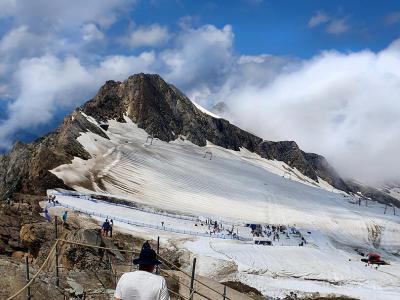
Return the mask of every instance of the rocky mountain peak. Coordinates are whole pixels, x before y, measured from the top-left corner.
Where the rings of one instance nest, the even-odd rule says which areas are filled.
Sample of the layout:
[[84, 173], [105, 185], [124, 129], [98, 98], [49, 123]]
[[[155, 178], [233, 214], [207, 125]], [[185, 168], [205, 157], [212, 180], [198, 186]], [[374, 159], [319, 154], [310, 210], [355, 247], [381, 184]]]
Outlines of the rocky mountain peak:
[[351, 191], [349, 187], [322, 156], [302, 151], [294, 141], [281, 141], [277, 142], [265, 141], [261, 138], [241, 129], [222, 118], [216, 118], [201, 111], [178, 89], [164, 81], [158, 74], [149, 74], [139, 73], [131, 76], [124, 81], [107, 81], [93, 98], [67, 116], [57, 130], [28, 145], [17, 143], [7, 156], [0, 157], [0, 197], [3, 198], [14, 192], [24, 192], [38, 194], [43, 193], [49, 188], [59, 187], [68, 188], [63, 182], [49, 171], [60, 165], [70, 163], [75, 156], [86, 160], [92, 158], [77, 140], [81, 133], [89, 131], [108, 139], [107, 133], [98, 126], [87, 119], [86, 114], [99, 122], [103, 122], [113, 119], [119, 122], [125, 122], [125, 117], [129, 118], [149, 134], [165, 142], [169, 142], [183, 136], [196, 145], [205, 146], [208, 141], [214, 144], [228, 149], [237, 150], [244, 148], [257, 153], [263, 158], [281, 161], [298, 170], [313, 180], [317, 181], [321, 178], [337, 188], [346, 191]]

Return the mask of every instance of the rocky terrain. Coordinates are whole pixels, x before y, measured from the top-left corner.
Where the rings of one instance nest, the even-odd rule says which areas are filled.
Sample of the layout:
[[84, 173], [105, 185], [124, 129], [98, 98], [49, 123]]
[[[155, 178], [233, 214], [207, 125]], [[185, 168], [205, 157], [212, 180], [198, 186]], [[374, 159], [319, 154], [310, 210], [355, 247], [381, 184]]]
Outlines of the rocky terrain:
[[75, 157], [86, 159], [91, 157], [76, 140], [80, 133], [90, 131], [107, 138], [106, 132], [101, 130], [86, 119], [83, 114], [89, 115], [99, 121], [106, 121], [112, 118], [124, 123], [124, 115], [129, 118], [149, 134], [163, 141], [172, 141], [182, 136], [197, 145], [204, 146], [207, 141], [227, 149], [238, 150], [242, 147], [257, 153], [262, 157], [282, 161], [295, 168], [316, 182], [321, 178], [336, 188], [348, 192], [357, 192], [362, 188], [364, 195], [379, 201], [392, 203], [399, 205], [397, 200], [389, 195], [372, 188], [364, 188], [344, 181], [321, 155], [303, 152], [294, 141], [273, 142], [266, 141], [233, 125], [224, 119], [212, 117], [198, 109], [185, 95], [172, 85], [165, 82], [159, 75], [138, 74], [130, 77], [123, 82], [108, 81], [101, 88], [95, 97], [66, 117], [58, 129], [30, 144], [24, 144], [18, 141], [6, 156], [0, 156], [0, 198], [4, 199], [17, 192], [37, 194], [44, 194], [46, 189], [58, 187], [67, 188], [64, 182], [48, 171], [60, 165], [68, 163]]
[[[25, 261], [27, 256], [30, 266], [31, 278], [43, 263], [54, 243], [55, 233], [54, 224], [47, 221], [39, 214], [42, 210], [38, 204], [38, 197], [26, 195], [16, 195], [12, 204], [1, 204], [0, 211], [1, 228], [0, 235], [0, 274], [3, 278], [0, 283], [0, 299], [5, 299], [26, 284], [26, 277]], [[77, 245], [64, 243], [59, 246], [60, 286], [56, 287], [55, 266], [54, 257], [45, 267], [41, 274], [32, 287], [32, 299], [90, 299], [108, 299], [115, 286], [115, 276], [131, 269], [132, 254], [117, 250], [113, 251], [89, 248]], [[144, 240], [130, 235], [116, 232], [111, 239], [102, 236], [98, 224], [93, 220], [83, 218], [78, 214], [71, 213], [68, 223], [64, 225], [59, 222], [58, 231], [59, 237], [68, 241], [124, 250], [131, 250], [139, 252]], [[184, 263], [185, 256], [178, 251], [172, 251], [167, 248], [162, 247], [159, 253], [181, 267], [181, 262], [176, 258], [180, 257]], [[24, 292], [18, 299], [26, 299], [26, 292]], [[173, 284], [168, 282], [172, 289]]]
[[[132, 270], [132, 253], [124, 253], [124, 249], [139, 252], [144, 242], [143, 238], [115, 231], [112, 238], [102, 236], [97, 221], [71, 211], [66, 225], [58, 224], [58, 237], [71, 242], [111, 248], [116, 250], [106, 250], [91, 248], [74, 244], [62, 243], [58, 249], [59, 257], [59, 286], [56, 285], [55, 264], [54, 256], [40, 274], [31, 287], [31, 300], [50, 299], [109, 299], [113, 293], [117, 279], [123, 273]], [[55, 233], [54, 223], [46, 220], [40, 215], [42, 208], [38, 205], [39, 197], [30, 195], [16, 194], [11, 204], [1, 204], [0, 209], [1, 230], [0, 235], [0, 274], [2, 278], [0, 282], [0, 299], [5, 299], [24, 286], [26, 282], [26, 258], [28, 258], [31, 278], [44, 262], [54, 243]], [[185, 250], [179, 249], [172, 243], [161, 244], [160, 251], [161, 256], [189, 272], [192, 254]], [[232, 300], [269, 299], [261, 294], [258, 290], [238, 281], [229, 281], [222, 283], [228, 287], [227, 294]], [[187, 276], [177, 271], [172, 271], [164, 264], [161, 268], [169, 288], [177, 293], [188, 295], [190, 291], [184, 286], [189, 284]], [[344, 297], [320, 297], [318, 293], [308, 297], [297, 296], [294, 292], [283, 299], [326, 299], [352, 299]], [[214, 289], [221, 290], [222, 285], [217, 281], [201, 276], [195, 276]], [[197, 285], [197, 290], [212, 299], [217, 296], [206, 288]], [[15, 299], [26, 299], [28, 293], [25, 291]], [[156, 249], [156, 241], [150, 240], [152, 247]], [[177, 299], [171, 292], [171, 300]]]

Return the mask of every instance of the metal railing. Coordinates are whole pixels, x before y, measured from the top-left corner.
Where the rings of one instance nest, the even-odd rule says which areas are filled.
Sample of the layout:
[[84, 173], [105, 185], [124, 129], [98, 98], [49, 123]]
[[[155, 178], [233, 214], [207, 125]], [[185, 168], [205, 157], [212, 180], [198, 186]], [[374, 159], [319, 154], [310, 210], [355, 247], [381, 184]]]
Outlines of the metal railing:
[[213, 238], [233, 240], [248, 241], [253, 241], [253, 239], [239, 236], [234, 237], [231, 235], [220, 233], [214, 233], [210, 234], [188, 230], [156, 225], [147, 223], [140, 222], [118, 217], [110, 214], [105, 214], [94, 211], [81, 208], [71, 205], [62, 202], [62, 201], [58, 200], [58, 204], [54, 204], [66, 208], [92, 216], [100, 217], [106, 219], [110, 219], [126, 224], [141, 227], [154, 229], [174, 233]]
[[136, 202], [132, 202], [132, 205], [123, 204], [115, 202], [111, 200], [110, 201], [102, 200], [95, 198], [93, 198], [85, 194], [76, 193], [76, 192], [71, 193], [65, 192], [53, 191], [52, 194], [57, 195], [67, 196], [77, 198], [81, 198], [93, 201], [104, 203], [136, 210], [154, 214], [165, 216], [167, 217], [179, 219], [191, 221], [195, 221], [200, 222], [199, 218], [190, 216], [185, 216], [166, 212], [159, 209], [153, 208], [147, 208], [143, 206], [140, 206], [136, 205]]

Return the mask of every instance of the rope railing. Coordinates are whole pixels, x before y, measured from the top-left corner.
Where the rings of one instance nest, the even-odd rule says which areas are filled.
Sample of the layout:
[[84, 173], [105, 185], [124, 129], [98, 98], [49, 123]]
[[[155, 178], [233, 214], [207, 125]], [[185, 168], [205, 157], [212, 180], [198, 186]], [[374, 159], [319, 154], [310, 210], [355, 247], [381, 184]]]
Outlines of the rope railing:
[[[190, 291], [190, 286], [182, 282], [178, 279], [174, 277], [169, 274], [164, 270], [161, 270], [161, 273], [163, 273], [163, 275], [169, 278], [170, 278], [175, 281], [180, 285], [184, 286], [185, 287]], [[194, 289], [191, 293], [189, 297], [189, 300], [193, 294], [197, 294], [202, 297], [208, 300], [214, 300], [210, 298], [199, 292]], [[219, 295], [223, 296], [222, 294]], [[228, 299], [230, 298], [225, 298]]]
[[[190, 274], [184, 271], [173, 263], [167, 259], [161, 256], [158, 256], [160, 260], [161, 260], [165, 263], [167, 263], [174, 268], [190, 278], [191, 276]], [[224, 296], [223, 294], [207, 285], [202, 282], [194, 277], [194, 281], [214, 292], [220, 295], [220, 296]], [[225, 296], [225, 299], [229, 300], [231, 299]]]
[[14, 299], [18, 296], [23, 292], [29, 288], [42, 271], [44, 267], [48, 262], [51, 256], [55, 250], [57, 245], [59, 241], [57, 239], [56, 241], [49, 252], [49, 253], [42, 265], [38, 270], [36, 273], [30, 280], [27, 284], [11, 296], [10, 297], [5, 300], [8, 300]]
[[61, 242], [81, 246], [93, 248], [105, 250], [112, 251], [118, 251], [124, 253], [140, 254], [139, 253], [138, 251], [130, 250], [125, 250], [116, 248], [102, 247], [104, 246], [91, 245], [89, 244], [76, 242], [63, 239], [60, 239], [57, 241]]
[[[70, 241], [63, 239], [57, 239], [51, 248], [45, 260], [41, 266], [35, 274], [26, 285], [10, 296], [5, 300], [12, 300], [28, 289], [31, 286], [41, 273], [50, 260], [53, 254], [55, 254], [56, 248], [60, 243], [66, 244], [70, 244], [79, 246], [92, 248], [106, 250], [111, 251], [118, 251], [122, 253], [138, 254], [138, 251], [130, 250], [126, 250], [115, 248], [106, 247], [94, 245], [78, 242]], [[180, 272], [197, 283], [203, 286], [207, 289], [217, 294], [227, 300], [231, 300], [230, 298], [197, 279], [186, 272], [167, 259], [159, 255], [157, 255], [160, 260], [170, 265], [169, 267], [171, 271], [175, 271], [172, 268]], [[184, 296], [178, 293], [168, 289], [171, 293], [179, 297], [180, 299], [191, 300], [193, 299], [193, 294], [196, 294], [208, 300], [213, 300], [199, 291], [195, 289], [192, 290], [190, 286], [184, 283], [178, 279], [169, 274], [168, 274], [166, 270], [161, 269], [160, 271], [165, 275], [174, 280], [178, 282], [178, 284], [183, 286], [188, 289], [192, 294], [188, 297]]]

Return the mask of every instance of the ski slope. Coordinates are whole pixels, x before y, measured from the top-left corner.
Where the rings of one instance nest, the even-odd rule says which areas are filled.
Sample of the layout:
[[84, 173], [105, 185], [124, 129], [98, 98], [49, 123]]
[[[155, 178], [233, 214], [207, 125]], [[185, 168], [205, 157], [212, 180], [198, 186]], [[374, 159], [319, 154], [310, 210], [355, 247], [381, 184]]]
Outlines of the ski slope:
[[[173, 211], [230, 222], [294, 225], [305, 233], [308, 243], [306, 247], [290, 246], [278, 246], [268, 247], [225, 240], [217, 241], [202, 237], [181, 245], [199, 256], [199, 269], [209, 276], [220, 271], [209, 266], [220, 266], [228, 262], [237, 266], [236, 278], [268, 294], [281, 297], [293, 290], [308, 294], [313, 292], [345, 294], [362, 299], [400, 299], [400, 217], [383, 213], [385, 206], [371, 202], [368, 207], [356, 205], [355, 199], [334, 189], [325, 181], [315, 182], [281, 162], [264, 159], [244, 149], [233, 151], [209, 144], [205, 147], [198, 147], [182, 137], [169, 143], [154, 139], [152, 144], [147, 140], [148, 134], [126, 118], [126, 123], [119, 123], [110, 119], [107, 133], [110, 141], [92, 133], [82, 133], [78, 140], [93, 157], [87, 161], [76, 158], [69, 164], [57, 167], [51, 171], [68, 185], [81, 192], [108, 194], [137, 203]], [[379, 270], [367, 268], [360, 261], [360, 256], [355, 252], [356, 248], [366, 252], [375, 249], [391, 262], [391, 266], [384, 266]], [[165, 218], [161, 216], [147, 216], [114, 208], [107, 208], [119, 217], [130, 218], [159, 224]], [[173, 227], [182, 228], [190, 225], [173, 219]], [[104, 206], [91, 203], [90, 208], [104, 212]], [[73, 205], [84, 206], [89, 203], [75, 201]], [[212, 152], [212, 158], [204, 157], [206, 152]], [[94, 119], [87, 117], [91, 122], [98, 125]]]

